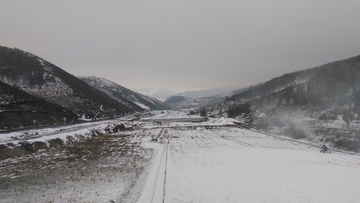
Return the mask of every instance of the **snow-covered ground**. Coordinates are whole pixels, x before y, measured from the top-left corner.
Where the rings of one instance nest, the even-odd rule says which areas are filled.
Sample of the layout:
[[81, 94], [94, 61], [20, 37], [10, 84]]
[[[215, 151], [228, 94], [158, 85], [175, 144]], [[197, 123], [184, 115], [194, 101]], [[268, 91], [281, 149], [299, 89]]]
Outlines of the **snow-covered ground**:
[[67, 136], [75, 137], [75, 135], [84, 135], [88, 133], [92, 130], [98, 130], [103, 131], [108, 125], [112, 125], [121, 123], [127, 124], [129, 117], [124, 117], [113, 120], [100, 120], [96, 122], [88, 122], [80, 124], [65, 126], [61, 126], [48, 128], [34, 129], [20, 131], [5, 133], [0, 134], [0, 144], [12, 143], [16, 144], [23, 141], [26, 141], [30, 143], [35, 142], [44, 142], [48, 140], [59, 138], [65, 140]]
[[143, 120], [152, 119], [167, 119], [184, 118], [202, 118], [198, 115], [189, 115], [186, 113], [182, 111], [170, 110], [165, 110], [161, 111], [152, 111], [153, 115], [153, 116], [150, 117]]
[[327, 154], [319, 153], [319, 149], [310, 146], [268, 136], [243, 129], [229, 127], [208, 129], [203, 127], [198, 127], [194, 129], [168, 129], [170, 139], [166, 181], [165, 186], [165, 202], [360, 202], [360, 159], [358, 155], [351, 155], [339, 153], [333, 153]]
[[[167, 122], [160, 124], [147, 120], [134, 121], [118, 120], [100, 122], [95, 126], [90, 124], [60, 131], [41, 133], [43, 137], [26, 140], [31, 143], [38, 139], [46, 140], [53, 136], [63, 139], [69, 136], [87, 135], [93, 128], [104, 134], [96, 137], [90, 137], [62, 147], [41, 150], [32, 154], [0, 160], [0, 202], [137, 202], [141, 203], [152, 202], [190, 202], [360, 202], [360, 155], [337, 152], [322, 154], [319, 148], [287, 138], [266, 135], [231, 125], [236, 120], [224, 118], [198, 122]], [[182, 112], [171, 111], [158, 111], [152, 118], [160, 119], [194, 118]], [[135, 130], [110, 133], [106, 134], [105, 128], [117, 125], [123, 123], [133, 126]], [[159, 142], [150, 141], [164, 128]], [[17, 140], [7, 140], [16, 145]]]

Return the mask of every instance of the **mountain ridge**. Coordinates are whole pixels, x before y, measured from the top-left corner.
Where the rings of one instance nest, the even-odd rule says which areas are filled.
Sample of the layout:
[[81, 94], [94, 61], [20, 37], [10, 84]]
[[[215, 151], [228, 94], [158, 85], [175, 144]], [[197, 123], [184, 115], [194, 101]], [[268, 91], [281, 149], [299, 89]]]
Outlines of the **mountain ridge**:
[[143, 111], [144, 109], [135, 104], [130, 102], [125, 105], [110, 97], [105, 93], [89, 85], [85, 82], [65, 71], [53, 64], [31, 53], [15, 48], [11, 48], [0, 46], [0, 81], [14, 87], [31, 95], [47, 102], [61, 106], [65, 111], [74, 113], [78, 117], [86, 116], [92, 118], [100, 114], [106, 117], [137, 111]]
[[140, 107], [147, 110], [164, 110], [169, 109], [169, 107], [160, 101], [158, 101], [158, 100], [141, 94], [124, 87], [107, 79], [101, 78], [94, 76], [79, 76], [79, 78], [87, 83], [92, 86], [98, 89], [107, 94], [107, 95], [120, 102], [124, 102], [125, 103], [130, 101], [134, 103]]

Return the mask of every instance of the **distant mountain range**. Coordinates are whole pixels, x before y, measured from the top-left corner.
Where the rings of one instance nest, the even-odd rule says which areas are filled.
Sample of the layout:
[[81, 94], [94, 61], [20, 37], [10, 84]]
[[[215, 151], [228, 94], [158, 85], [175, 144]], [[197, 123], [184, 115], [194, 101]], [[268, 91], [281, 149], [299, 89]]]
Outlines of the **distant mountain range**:
[[224, 97], [220, 95], [221, 96], [204, 97], [194, 98], [182, 96], [173, 96], [167, 99], [164, 103], [169, 106], [173, 109], [193, 109], [200, 108], [219, 102], [224, 100], [226, 98]]
[[217, 88], [206, 89], [200, 90], [196, 90], [186, 91], [172, 95], [175, 96], [181, 96], [193, 98], [208, 97], [216, 96], [221, 95], [227, 94], [227, 93], [238, 90], [238, 88], [234, 87], [219, 87]]
[[[20, 127], [29, 124], [24, 124], [19, 122], [9, 124], [10, 119], [4, 119], [5, 110], [8, 118], [11, 113], [16, 117], [18, 112], [22, 109], [38, 109], [32, 104], [21, 103], [23, 97], [12, 97], [11, 95], [18, 91], [25, 97], [29, 98], [31, 94], [31, 101], [39, 100], [43, 101], [42, 105], [50, 108], [43, 108], [43, 113], [47, 113], [55, 116], [54, 119], [49, 119], [47, 124], [59, 124], [58, 119], [55, 115], [62, 114], [67, 114], [64, 115], [72, 118], [66, 122], [76, 122], [77, 118], [85, 116], [90, 118], [102, 116], [106, 117], [120, 115], [126, 113], [145, 110], [151, 99], [138, 100], [137, 104], [120, 95], [113, 93], [110, 97], [108, 93], [94, 87], [45, 60], [32, 54], [16, 48], [11, 48], [0, 46], [0, 83], [2, 90], [6, 93], [6, 97], [12, 98], [11, 103], [3, 101], [0, 106], [0, 115], [2, 118], [0, 121], [0, 128], [6, 128], [10, 126], [15, 126]], [[166, 105], [161, 105], [161, 103], [155, 103], [157, 109], [167, 109]], [[143, 100], [146, 104], [140, 104]], [[16, 112], [10, 109], [17, 109]]]
[[173, 109], [186, 109], [203, 108], [209, 106], [216, 103], [224, 101], [225, 98], [237, 93], [243, 92], [247, 90], [249, 88], [237, 89], [239, 90], [234, 90], [234, 88], [217, 88], [213, 89], [209, 89], [196, 91], [188, 91], [171, 96], [171, 97], [164, 101], [164, 103], [171, 107]]
[[175, 93], [169, 90], [162, 89], [156, 88], [141, 89], [139, 92], [145, 95], [156, 98], [162, 101], [165, 101], [170, 98], [174, 96], [183, 96], [183, 97], [192, 99], [199, 98], [207, 98], [215, 96], [223, 95], [233, 91], [236, 91], [240, 88], [232, 87], [220, 87], [216, 88], [207, 89], [199, 90], [191, 90], [178, 93]]
[[174, 93], [174, 92], [170, 90], [158, 88], [143, 88], [136, 91], [138, 92], [149, 97], [155, 98], [163, 102], [164, 101], [168, 98], [175, 94]]

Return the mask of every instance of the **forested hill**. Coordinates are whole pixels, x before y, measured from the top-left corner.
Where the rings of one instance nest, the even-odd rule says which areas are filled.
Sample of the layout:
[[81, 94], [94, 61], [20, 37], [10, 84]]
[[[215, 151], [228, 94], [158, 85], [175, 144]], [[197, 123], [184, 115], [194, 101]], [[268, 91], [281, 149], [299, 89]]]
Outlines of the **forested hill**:
[[350, 91], [354, 91], [357, 89], [360, 82], [360, 56], [356, 56], [345, 60], [338, 61], [317, 67], [292, 73], [284, 74], [284, 75], [273, 79], [261, 85], [259, 85], [243, 93], [235, 94], [228, 98], [229, 101], [241, 101], [263, 97], [292, 87], [301, 87], [295, 91], [299, 94], [303, 93], [305, 96], [298, 99], [303, 101], [307, 99], [314, 100], [325, 100], [323, 99], [342, 95], [346, 92]]
[[313, 68], [286, 74], [259, 85], [255, 86], [244, 92], [229, 96], [225, 101], [217, 104], [207, 109], [209, 115], [221, 115], [227, 112], [227, 116], [245, 120], [249, 125], [273, 134], [285, 135], [299, 139], [303, 139], [317, 140], [326, 144], [339, 148], [357, 151], [360, 151], [360, 56], [356, 56], [351, 58], [326, 64], [318, 67]]
[[32, 126], [34, 125], [33, 120], [36, 119], [36, 125], [56, 125], [63, 124], [64, 117], [66, 118], [68, 123], [71, 122], [75, 122], [77, 115], [71, 112], [65, 112], [66, 109], [59, 105], [48, 102], [40, 98], [31, 95], [15, 87], [9, 85], [0, 81], [0, 129], [9, 129], [21, 127]]
[[144, 109], [131, 102], [125, 104], [121, 103], [99, 90], [89, 85], [85, 82], [65, 71], [53, 64], [39, 57], [16, 48], [11, 48], [0, 46], [0, 81], [12, 86], [46, 102], [58, 105], [70, 112], [75, 114], [79, 117], [86, 115], [91, 117], [108, 112], [112, 115], [119, 115], [126, 112], [142, 111]]

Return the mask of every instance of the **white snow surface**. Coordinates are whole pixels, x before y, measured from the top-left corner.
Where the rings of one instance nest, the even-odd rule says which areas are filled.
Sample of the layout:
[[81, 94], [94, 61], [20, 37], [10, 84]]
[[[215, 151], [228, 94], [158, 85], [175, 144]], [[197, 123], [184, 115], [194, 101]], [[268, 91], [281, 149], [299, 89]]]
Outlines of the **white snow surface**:
[[143, 120], [152, 119], [165, 119], [182, 118], [202, 118], [198, 115], [188, 115], [186, 112], [173, 110], [164, 110], [162, 111], [153, 111], [151, 112], [155, 115]]
[[168, 133], [172, 136], [169, 146], [169, 158], [167, 168], [167, 174], [165, 186], [165, 202], [360, 202], [360, 159], [358, 155], [352, 155], [337, 153], [326, 154], [320, 153], [318, 148], [273, 137], [243, 129], [229, 127], [225, 128], [208, 129], [199, 127], [194, 130], [179, 130], [171, 129]]
[[[77, 190], [65, 192], [71, 187], [62, 187], [63, 198], [67, 196], [71, 197], [78, 191], [82, 191], [83, 201], [93, 202], [97, 201], [106, 202], [110, 199], [119, 202], [137, 202], [142, 203], [153, 202], [157, 192], [163, 189], [163, 202], [282, 202], [360, 202], [360, 158], [359, 154], [350, 155], [349, 153], [334, 152], [324, 154], [319, 152], [319, 148], [306, 144], [279, 137], [267, 135], [250, 130], [229, 126], [236, 120], [225, 118], [220, 118], [197, 123], [168, 123], [160, 126], [145, 120], [132, 122], [142, 128], [129, 133], [133, 134], [134, 142], [140, 142], [143, 148], [155, 149], [150, 164], [137, 178], [136, 184], [130, 187], [123, 183], [128, 178], [135, 178], [121, 175], [116, 175], [112, 178], [112, 182], [103, 181], [97, 182], [95, 189], [86, 180], [76, 185]], [[62, 138], [70, 134], [85, 134], [92, 129], [103, 129], [108, 125], [119, 121], [104, 121], [97, 124], [87, 123], [88, 127], [72, 130], [54, 135]], [[194, 117], [183, 112], [169, 111], [157, 111], [152, 118], [175, 118]], [[164, 132], [159, 143], [150, 141], [150, 136], [156, 135], [164, 127]], [[124, 199], [119, 198], [120, 192], [129, 190], [129, 195]], [[97, 190], [101, 192], [100, 196], [92, 194], [89, 190]], [[56, 129], [46, 129], [37, 132], [47, 131], [56, 131]], [[41, 137], [30, 141], [38, 139], [46, 140], [50, 137]], [[16, 136], [16, 132], [9, 135]], [[141, 141], [140, 136], [145, 136]], [[48, 190], [53, 192], [54, 188]], [[170, 143], [165, 147], [166, 142]], [[161, 183], [160, 187], [155, 187]]]
[[88, 134], [93, 130], [97, 130], [101, 132], [109, 125], [122, 123], [125, 124], [129, 121], [122, 119], [118, 119], [114, 120], [107, 120], [95, 122], [84, 123], [75, 125], [67, 126], [62, 126], [50, 128], [38, 129], [34, 129], [14, 132], [6, 133], [1, 134], [0, 139], [0, 144], [4, 144], [9, 143], [18, 144], [19, 142], [26, 141], [29, 143], [38, 142], [46, 142], [53, 139], [59, 138], [65, 141], [68, 136], [75, 138], [77, 134], [78, 135], [86, 136]]
[[140, 107], [146, 110], [150, 110], [150, 107], [147, 106], [139, 102], [132, 102], [134, 103]]

